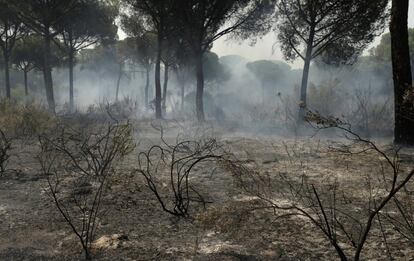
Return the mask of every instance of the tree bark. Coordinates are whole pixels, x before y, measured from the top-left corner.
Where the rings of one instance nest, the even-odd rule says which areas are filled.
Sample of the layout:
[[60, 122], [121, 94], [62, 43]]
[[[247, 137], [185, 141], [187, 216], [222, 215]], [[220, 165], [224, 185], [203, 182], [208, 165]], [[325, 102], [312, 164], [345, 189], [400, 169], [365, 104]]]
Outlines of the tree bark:
[[180, 98], [181, 100], [180, 109], [183, 113], [184, 110], [184, 106], [185, 92], [185, 79], [183, 69], [179, 68], [175, 68], [175, 72], [180, 88]]
[[390, 28], [391, 36], [391, 46], [394, 84], [395, 120], [394, 133], [394, 142], [397, 144], [414, 145], [414, 92], [412, 84], [412, 80], [410, 59], [408, 37], [408, 14], [409, 0], [393, 0], [392, 4]]
[[183, 80], [181, 83], [181, 111], [184, 111], [185, 99], [185, 83]]
[[10, 75], [9, 60], [9, 56], [6, 50], [5, 52], [3, 52], [4, 63], [5, 75], [5, 82], [6, 92], [6, 96], [9, 100], [11, 97], [11, 92]]
[[28, 71], [26, 70], [24, 70], [24, 80], [25, 92], [25, 96], [28, 96], [29, 95], [28, 86]]
[[150, 76], [150, 68], [148, 65], [146, 68], [146, 77], [145, 94], [145, 108], [148, 109], [149, 107], [149, 92], [150, 78], [149, 80]]
[[307, 46], [303, 72], [300, 93], [299, 110], [297, 122], [300, 126], [304, 121], [305, 116], [305, 112], [307, 105], [307, 90], [309, 74], [311, 60], [312, 60], [313, 45], [314, 37], [314, 28], [312, 27], [310, 31]]
[[75, 51], [71, 50], [69, 52], [69, 62], [68, 60], [69, 66], [69, 107], [71, 112], [74, 111], [74, 71], [74, 52]]
[[196, 99], [196, 108], [197, 118], [199, 122], [204, 122], [205, 120], [204, 107], [203, 103], [204, 83], [203, 59], [203, 53], [200, 49], [196, 54], [196, 76], [197, 80]]
[[119, 95], [120, 85], [121, 81], [123, 72], [123, 64], [121, 63], [120, 62], [119, 67], [118, 76], [116, 88], [116, 95], [115, 99], [117, 103], [119, 99]]
[[158, 33], [157, 46], [157, 53], [155, 71], [155, 113], [156, 119], [162, 119], [162, 114], [161, 101], [162, 99], [160, 73], [161, 75], [161, 65], [162, 45], [162, 41], [163, 37], [160, 29]]
[[162, 105], [163, 113], [166, 114], [166, 107], [167, 91], [168, 87], [169, 73], [169, 66], [166, 64], [164, 64], [164, 81], [163, 90]]
[[55, 102], [53, 88], [52, 68], [51, 65], [51, 37], [49, 33], [48, 28], [43, 38], [44, 42], [44, 51], [43, 72], [46, 95], [46, 96], [49, 108], [50, 111], [55, 112]]

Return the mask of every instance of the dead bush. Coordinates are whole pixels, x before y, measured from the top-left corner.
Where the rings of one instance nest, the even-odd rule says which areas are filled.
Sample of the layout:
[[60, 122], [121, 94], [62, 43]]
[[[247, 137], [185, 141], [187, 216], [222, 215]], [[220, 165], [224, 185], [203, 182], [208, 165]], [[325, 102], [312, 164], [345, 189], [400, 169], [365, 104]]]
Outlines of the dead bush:
[[393, 198], [393, 203], [389, 210], [383, 213], [379, 213], [383, 216], [384, 220], [390, 222], [392, 225], [394, 230], [403, 238], [409, 241], [411, 245], [414, 245], [414, 196], [412, 192], [406, 186], [401, 193]]
[[129, 97], [124, 97], [124, 99], [112, 103], [108, 102], [102, 102], [97, 105], [93, 105], [89, 106], [87, 110], [87, 114], [92, 115], [96, 118], [108, 118], [108, 116], [119, 121], [123, 120], [127, 120], [133, 117], [138, 111], [138, 104]]
[[138, 166], [135, 172], [142, 175], [145, 179], [149, 188], [157, 199], [163, 210], [172, 215], [179, 217], [190, 217], [190, 207], [192, 202], [200, 203], [205, 206], [206, 202], [207, 203], [191, 182], [194, 168], [199, 167], [207, 167], [212, 168], [211, 165], [217, 163], [225, 157], [226, 153], [224, 149], [215, 139], [211, 138], [196, 140], [180, 140], [180, 135], [178, 136], [175, 144], [169, 144], [164, 140], [162, 128], [161, 129], [161, 136], [162, 144], [152, 146], [149, 150], [139, 153], [138, 158]]
[[[366, 89], [357, 89], [353, 95], [352, 98], [353, 103], [349, 111], [351, 111], [350, 115], [346, 115], [346, 117], [350, 122], [353, 126], [354, 129], [368, 137], [379, 134], [386, 135], [392, 135], [392, 130], [389, 123], [393, 118], [393, 112], [392, 103], [389, 98], [383, 99], [375, 98], [370, 87]], [[381, 133], [378, 133], [380, 129]]]
[[338, 79], [331, 79], [324, 82], [317, 86], [311, 83], [309, 87], [309, 107], [319, 112], [324, 115], [333, 114], [343, 110], [347, 95], [343, 92], [343, 87]]
[[279, 102], [281, 106], [281, 112], [279, 116], [279, 120], [281, 125], [284, 126], [286, 134], [287, 133], [291, 133], [293, 132], [296, 137], [298, 129], [297, 122], [297, 115], [298, 101], [291, 96], [289, 95], [284, 95], [286, 96], [279, 95]]
[[322, 115], [340, 115], [348, 121], [353, 126], [353, 130], [366, 137], [370, 137], [376, 135], [392, 135], [392, 130], [389, 123], [393, 118], [392, 100], [388, 97], [384, 98], [374, 92], [371, 85], [364, 87], [356, 87], [352, 92], [346, 92], [342, 87], [339, 81], [337, 79], [325, 82], [318, 86], [312, 84], [309, 88], [309, 109], [316, 111]]
[[102, 207], [102, 200], [110, 183], [110, 177], [116, 173], [116, 163], [133, 150], [134, 146], [131, 136], [131, 126], [127, 124], [114, 124], [96, 129], [75, 129], [59, 124], [54, 130], [54, 134], [44, 135], [39, 137], [41, 151], [38, 156], [42, 173], [47, 176], [48, 186], [48, 194], [53, 200], [55, 206], [81, 243], [86, 259], [91, 259], [91, 246], [96, 234], [99, 221], [105, 213]]
[[20, 104], [16, 102], [8, 100], [0, 100], [0, 126], [4, 126], [3, 131], [12, 137], [29, 138], [34, 138], [49, 128], [53, 127], [56, 122], [56, 117], [52, 114], [43, 106], [34, 102], [30, 103]]
[[[370, 173], [365, 174], [365, 184], [361, 184], [361, 193], [366, 193], [366, 197], [360, 198], [348, 193], [343, 184], [336, 181], [316, 181], [310, 176], [303, 174], [295, 179], [281, 172], [278, 179], [271, 178], [269, 174], [263, 174], [246, 166], [241, 162], [233, 161], [226, 162], [226, 168], [233, 173], [240, 187], [251, 196], [256, 197], [279, 218], [300, 217], [307, 219], [317, 228], [321, 231], [327, 240], [333, 247], [341, 260], [360, 260], [362, 252], [370, 234], [374, 227], [380, 231], [388, 255], [391, 260], [393, 255], [389, 249], [387, 237], [384, 227], [386, 220], [383, 213], [389, 213], [387, 208], [395, 202], [400, 213], [400, 221], [396, 220], [396, 215], [391, 216], [395, 224], [406, 236], [411, 227], [412, 223], [407, 214], [407, 206], [398, 197], [414, 176], [414, 168], [410, 166], [404, 169], [400, 166], [399, 149], [382, 150], [373, 142], [360, 136], [351, 130], [349, 125], [334, 117], [325, 117], [309, 111], [307, 115], [307, 120], [318, 129], [329, 129], [334, 128], [343, 132], [349, 143], [342, 143], [330, 148], [333, 152], [350, 155], [361, 155], [365, 153], [372, 152], [380, 157], [379, 165], [384, 162], [383, 173], [379, 173], [376, 177]], [[293, 158], [288, 161], [293, 162], [297, 159]], [[376, 178], [381, 180], [374, 182]], [[303, 169], [301, 173], [306, 173]]]

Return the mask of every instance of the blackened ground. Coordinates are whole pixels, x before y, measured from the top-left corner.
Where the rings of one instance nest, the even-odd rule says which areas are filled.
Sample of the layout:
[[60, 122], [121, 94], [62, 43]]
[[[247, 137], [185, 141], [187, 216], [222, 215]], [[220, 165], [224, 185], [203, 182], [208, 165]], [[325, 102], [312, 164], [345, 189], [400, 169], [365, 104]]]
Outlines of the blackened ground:
[[[260, 205], [257, 198], [251, 197], [237, 187], [234, 178], [224, 170], [219, 168], [212, 172], [216, 166], [201, 166], [195, 170], [192, 182], [206, 199], [213, 202], [205, 210], [200, 206], [194, 206], [192, 220], [177, 219], [164, 213], [153, 195], [146, 186], [143, 178], [131, 173], [136, 166], [136, 151], [122, 162], [103, 203], [107, 213], [99, 223], [97, 238], [122, 235], [118, 241], [105, 244], [94, 251], [95, 259], [103, 260], [336, 260], [337, 256], [327, 240], [308, 220], [295, 217], [277, 220], [272, 211], [262, 210], [250, 211]], [[54, 206], [47, 193], [47, 178], [41, 175], [37, 161], [38, 145], [34, 140], [31, 144], [15, 142], [9, 167], [16, 170], [4, 174], [0, 179], [0, 260], [78, 260], [83, 258], [81, 248], [75, 237]], [[327, 149], [334, 142], [326, 140], [306, 139], [297, 141], [274, 136], [257, 137], [220, 132], [221, 140], [239, 159], [250, 163], [251, 167], [273, 177], [275, 191], [282, 185], [276, 180], [279, 173], [295, 176], [305, 174], [315, 182], [324, 182], [330, 179], [339, 181], [350, 194], [363, 198], [365, 174], [379, 172], [381, 159], [373, 153], [345, 157]], [[375, 226], [364, 249], [362, 257], [366, 260], [388, 260], [379, 230]], [[387, 228], [389, 246], [395, 259], [408, 260], [414, 258], [414, 249], [391, 229]], [[159, 134], [149, 127], [141, 129], [139, 135], [141, 142], [137, 151], [144, 150], [154, 143], [159, 143]], [[409, 165], [414, 163], [411, 151], [404, 151], [403, 159]], [[175, 135], [170, 134], [166, 140], [174, 141]], [[167, 174], [159, 180], [168, 181]]]

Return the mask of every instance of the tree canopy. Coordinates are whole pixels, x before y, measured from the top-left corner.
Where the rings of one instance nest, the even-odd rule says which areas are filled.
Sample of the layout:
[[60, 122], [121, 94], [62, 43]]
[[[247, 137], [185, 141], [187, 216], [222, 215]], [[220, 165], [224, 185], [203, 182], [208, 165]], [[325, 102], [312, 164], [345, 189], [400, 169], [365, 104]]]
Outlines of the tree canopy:
[[19, 18], [16, 9], [12, 8], [6, 1], [2, 0], [0, 3], [0, 45], [2, 57], [4, 62], [5, 74], [5, 79], [6, 97], [11, 98], [10, 69], [10, 61], [13, 50], [17, 41], [23, 37], [28, 32], [25, 26]]
[[175, 16], [178, 20], [179, 26], [182, 37], [187, 43], [194, 57], [195, 72], [197, 81], [196, 98], [196, 107], [197, 117], [200, 122], [205, 120], [203, 100], [204, 84], [203, 54], [208, 51], [216, 40], [226, 35], [233, 34], [242, 37], [264, 34], [273, 26], [266, 17], [273, 15], [274, 7], [274, 1], [270, 0], [231, 0], [227, 1], [215, 0], [179, 0], [175, 2]]
[[82, 0], [74, 0], [74, 7], [58, 22], [57, 27], [60, 32], [59, 37], [62, 41], [68, 58], [69, 74], [69, 106], [70, 110], [74, 110], [74, 74], [73, 70], [76, 62], [76, 56], [77, 52], [99, 42], [108, 43], [114, 42], [117, 37], [117, 27], [115, 24], [115, 20], [118, 14], [119, 6], [96, 0], [90, 0], [86, 1]]
[[367, 1], [351, 0], [307, 0], [303, 1], [289, 0], [280, 0], [278, 4], [279, 16], [279, 22], [277, 28], [279, 32], [278, 36], [282, 51], [287, 61], [291, 61], [301, 58], [304, 62], [304, 66], [300, 93], [298, 123], [303, 122], [307, 99], [307, 88], [310, 64], [313, 59], [320, 56], [323, 61], [330, 64], [337, 64], [353, 62], [372, 40], [383, 30], [385, 22], [388, 0], [371, 0]]
[[[370, 54], [374, 57], [380, 61], [390, 62], [391, 60], [391, 36], [389, 32], [383, 35], [379, 44], [375, 47], [370, 50]], [[414, 28], [409, 28], [408, 31], [408, 38], [410, 53], [411, 62], [413, 65], [414, 61]]]

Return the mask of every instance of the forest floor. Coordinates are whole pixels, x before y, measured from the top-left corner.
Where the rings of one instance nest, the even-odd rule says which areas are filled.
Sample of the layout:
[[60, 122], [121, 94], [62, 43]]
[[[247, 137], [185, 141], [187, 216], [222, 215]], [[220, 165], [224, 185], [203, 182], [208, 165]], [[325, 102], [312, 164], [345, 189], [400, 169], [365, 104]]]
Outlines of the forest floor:
[[[257, 198], [242, 190], [230, 173], [215, 166], [199, 166], [192, 175], [192, 183], [209, 203], [204, 210], [201, 206], [194, 206], [193, 219], [179, 219], [163, 212], [156, 198], [148, 188], [143, 177], [132, 173], [137, 166], [137, 152], [146, 150], [153, 144], [160, 144], [159, 133], [146, 124], [141, 124], [136, 135], [140, 141], [135, 152], [131, 154], [122, 162], [103, 201], [103, 208], [107, 211], [98, 224], [97, 238], [101, 240], [94, 250], [94, 257], [99, 260], [337, 260], [336, 252], [322, 233], [305, 218], [293, 217], [277, 218], [272, 210], [258, 207]], [[56, 208], [47, 193], [47, 178], [40, 174], [40, 167], [36, 156], [39, 150], [37, 142], [16, 141], [13, 145], [12, 157], [9, 167], [16, 170], [4, 174], [0, 179], [0, 260], [78, 260], [82, 258], [81, 248], [77, 239]], [[345, 141], [341, 139], [313, 138], [294, 139], [268, 135], [262, 136], [218, 129], [210, 133], [240, 160], [248, 162], [254, 170], [268, 175], [276, 193], [283, 185], [278, 177], [282, 173], [286, 176], [298, 178], [305, 174], [315, 186], [323, 189], [326, 183], [338, 182], [343, 193], [362, 201], [366, 199], [366, 177], [380, 176], [385, 162], [374, 152], [349, 155], [330, 150], [331, 146]], [[375, 225], [362, 252], [363, 260], [389, 260], [381, 231]], [[389, 226], [384, 229], [392, 257], [399, 260], [414, 260], [414, 249]], [[400, 160], [408, 165], [414, 165], [414, 150], [402, 150]], [[165, 133], [167, 140], [172, 142], [179, 131], [178, 127]], [[342, 244], [350, 256], [353, 248]], [[386, 141], [380, 141], [382, 149], [388, 146]], [[168, 175], [159, 179], [168, 182]]]

